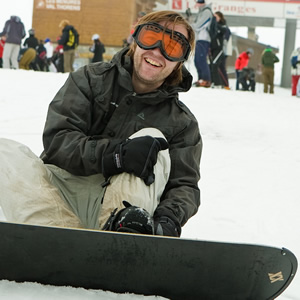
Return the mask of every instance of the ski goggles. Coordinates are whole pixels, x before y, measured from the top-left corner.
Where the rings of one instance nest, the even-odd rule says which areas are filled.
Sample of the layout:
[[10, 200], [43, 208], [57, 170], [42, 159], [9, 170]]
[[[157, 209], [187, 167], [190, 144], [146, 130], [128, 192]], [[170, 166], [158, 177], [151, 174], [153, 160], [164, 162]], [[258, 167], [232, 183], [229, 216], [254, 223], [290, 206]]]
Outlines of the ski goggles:
[[144, 24], [138, 25], [135, 31], [132, 35], [138, 46], [144, 50], [148, 50], [152, 49], [159, 48], [163, 56], [167, 59], [171, 61], [184, 61], [188, 59], [191, 49], [190, 45], [188, 41], [185, 36], [181, 33], [164, 27], [159, 24], [155, 23], [148, 23]]

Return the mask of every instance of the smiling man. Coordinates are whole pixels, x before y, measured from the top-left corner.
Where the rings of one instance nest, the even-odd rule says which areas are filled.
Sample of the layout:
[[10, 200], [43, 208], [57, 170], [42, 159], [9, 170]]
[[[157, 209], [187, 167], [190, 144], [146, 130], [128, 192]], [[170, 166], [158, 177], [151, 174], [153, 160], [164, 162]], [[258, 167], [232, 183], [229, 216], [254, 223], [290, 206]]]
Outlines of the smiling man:
[[[197, 120], [189, 110], [178, 98], [178, 93], [189, 91], [193, 78], [183, 65], [194, 46], [194, 31], [181, 15], [171, 11], [161, 11], [148, 14], [139, 20], [133, 35], [134, 42], [129, 48], [125, 48], [115, 55], [111, 62], [103, 62], [87, 65], [70, 74], [66, 82], [50, 103], [43, 135], [44, 151], [40, 160], [27, 149], [13, 142], [9, 143], [14, 155], [6, 172], [14, 172], [13, 168], [17, 169], [18, 161], [22, 162], [24, 174], [32, 174], [22, 178], [25, 186], [31, 186], [33, 191], [9, 197], [10, 192], [6, 187], [6, 192], [1, 201], [4, 211], [11, 221], [60, 226], [67, 226], [174, 236], [180, 236], [181, 228], [197, 211], [200, 204], [200, 192], [198, 186], [200, 175], [199, 169], [202, 146]], [[10, 161], [6, 156], [1, 161]]]

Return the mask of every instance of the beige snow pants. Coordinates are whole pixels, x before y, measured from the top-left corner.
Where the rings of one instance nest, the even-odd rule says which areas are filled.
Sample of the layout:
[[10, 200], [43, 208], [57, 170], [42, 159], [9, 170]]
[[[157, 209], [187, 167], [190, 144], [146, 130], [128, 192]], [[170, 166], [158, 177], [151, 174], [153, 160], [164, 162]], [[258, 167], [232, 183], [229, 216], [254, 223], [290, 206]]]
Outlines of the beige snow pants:
[[[144, 208], [152, 215], [158, 204], [169, 177], [170, 169], [170, 159], [168, 150], [159, 151], [157, 162], [154, 168], [155, 182], [149, 186], [145, 185], [144, 181], [132, 174], [124, 173], [111, 177], [110, 184], [105, 188], [101, 187], [105, 180], [101, 173], [89, 176], [76, 176], [56, 166], [44, 164], [28, 147], [12, 140], [0, 139], [0, 204], [7, 221], [39, 225], [80, 228], [101, 229], [112, 212], [115, 208], [121, 209], [124, 207], [121, 201], [125, 200], [134, 205]], [[134, 134], [130, 138], [146, 135], [150, 135], [154, 137], [165, 137], [159, 130], [152, 128], [145, 128]]]

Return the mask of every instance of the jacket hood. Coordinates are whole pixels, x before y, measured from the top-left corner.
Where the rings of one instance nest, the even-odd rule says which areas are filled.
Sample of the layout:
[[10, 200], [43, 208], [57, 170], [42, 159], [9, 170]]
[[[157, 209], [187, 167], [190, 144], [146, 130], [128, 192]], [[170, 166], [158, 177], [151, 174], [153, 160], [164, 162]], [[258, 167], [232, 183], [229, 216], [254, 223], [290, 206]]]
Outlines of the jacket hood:
[[210, 8], [211, 10], [212, 6], [212, 3], [206, 4], [208, 3], [204, 3], [205, 5], [199, 7], [199, 11], [203, 11], [205, 9]]
[[[192, 84], [192, 76], [183, 64], [182, 69], [182, 76], [183, 78], [181, 82], [176, 86], [171, 86], [164, 84], [158, 89], [160, 91], [165, 94], [168, 94], [168, 96], [174, 96], [174, 94], [176, 94], [180, 92], [186, 92], [191, 88]], [[127, 47], [116, 53], [112, 60], [112, 63], [116, 65], [118, 68], [121, 75], [125, 75], [124, 73], [128, 74], [128, 70], [131, 74], [133, 68], [133, 64], [132, 59], [128, 56], [126, 56], [127, 51], [128, 53], [129, 47]], [[130, 79], [130, 85], [128, 86], [132, 86], [131, 81], [131, 77]]]
[[17, 16], [11, 16], [10, 20], [16, 22], [21, 22], [21, 19]]

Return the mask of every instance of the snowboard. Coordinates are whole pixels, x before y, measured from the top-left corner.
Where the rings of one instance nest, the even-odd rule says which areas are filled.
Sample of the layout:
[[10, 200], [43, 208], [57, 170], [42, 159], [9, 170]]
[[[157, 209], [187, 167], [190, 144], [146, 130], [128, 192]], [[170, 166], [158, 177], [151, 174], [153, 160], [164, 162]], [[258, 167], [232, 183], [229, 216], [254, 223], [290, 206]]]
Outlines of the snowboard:
[[59, 286], [70, 286], [111, 291], [117, 293], [132, 293], [146, 295], [157, 295], [172, 299], [206, 299], [223, 299], [260, 300], [273, 299], [279, 295], [288, 287], [295, 275], [297, 268], [297, 260], [293, 253], [286, 249], [259, 245], [227, 243], [155, 236], [100, 231], [37, 226], [4, 222], [0, 222], [0, 279], [22, 282], [26, 281]]

